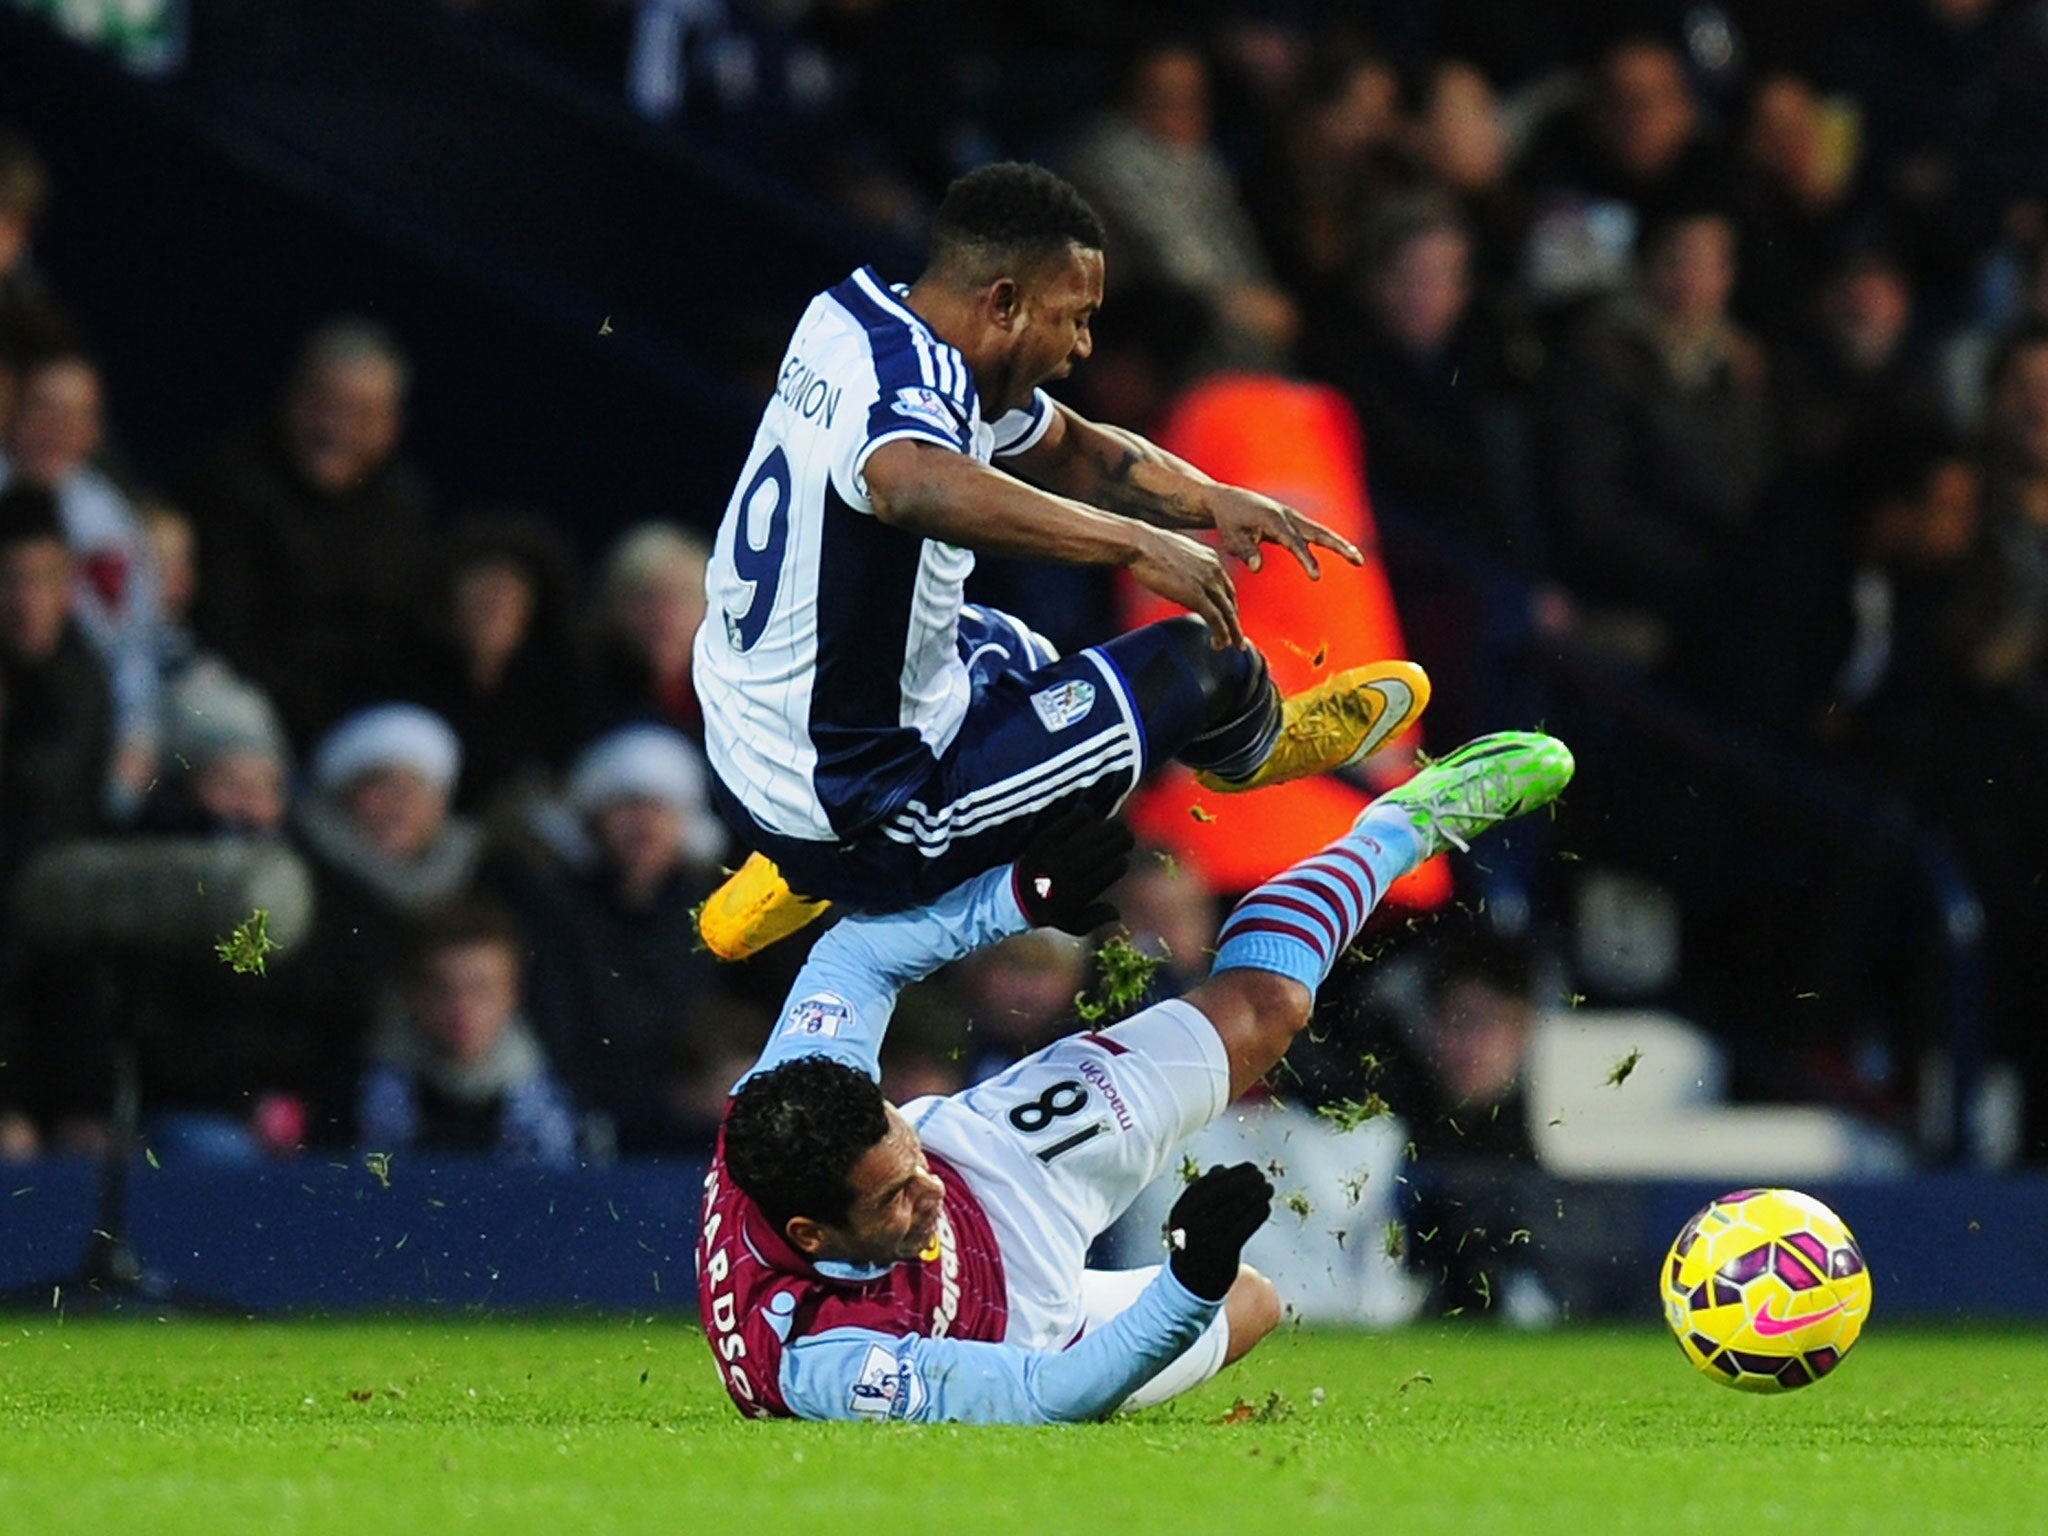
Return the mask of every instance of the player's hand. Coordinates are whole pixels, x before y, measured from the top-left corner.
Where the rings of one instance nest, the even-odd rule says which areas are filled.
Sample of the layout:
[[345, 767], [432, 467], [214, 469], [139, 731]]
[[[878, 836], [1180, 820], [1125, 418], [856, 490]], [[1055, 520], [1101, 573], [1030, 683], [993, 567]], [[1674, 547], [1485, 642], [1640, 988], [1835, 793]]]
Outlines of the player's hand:
[[1208, 1301], [1222, 1301], [1237, 1276], [1243, 1246], [1269, 1217], [1275, 1187], [1256, 1164], [1245, 1162], [1229, 1167], [1214, 1165], [1183, 1192], [1171, 1210], [1167, 1224], [1171, 1253], [1168, 1262], [1176, 1278], [1194, 1295]]
[[1320, 566], [1311, 546], [1329, 548], [1353, 565], [1362, 564], [1363, 554], [1343, 536], [1268, 496], [1238, 487], [1218, 486], [1206, 497], [1222, 550], [1256, 572], [1263, 566], [1262, 544], [1279, 544], [1293, 554], [1311, 577], [1320, 580]]
[[1012, 867], [1014, 887], [1020, 907], [1033, 926], [1052, 927], [1079, 937], [1117, 918], [1116, 908], [1101, 897], [1127, 870], [1135, 838], [1121, 821], [1098, 817], [1076, 800], [1040, 829]]
[[1157, 595], [1192, 611], [1208, 625], [1212, 644], [1218, 649], [1247, 644], [1239, 616], [1235, 587], [1217, 552], [1203, 543], [1176, 532], [1140, 524], [1132, 524], [1133, 536], [1139, 540], [1139, 553], [1128, 567], [1134, 579]]

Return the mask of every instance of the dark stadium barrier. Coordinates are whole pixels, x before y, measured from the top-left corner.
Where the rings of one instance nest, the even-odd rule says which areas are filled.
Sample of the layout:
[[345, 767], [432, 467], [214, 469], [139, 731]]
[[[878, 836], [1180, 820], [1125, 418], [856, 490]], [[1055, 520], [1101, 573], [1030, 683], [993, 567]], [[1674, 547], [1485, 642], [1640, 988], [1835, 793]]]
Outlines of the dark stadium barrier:
[[[253, 1313], [439, 1308], [648, 1312], [694, 1307], [691, 1252], [704, 1167], [700, 1161], [642, 1162], [585, 1171], [543, 1173], [475, 1159], [432, 1159], [336, 1152], [241, 1169], [158, 1166], [138, 1157], [129, 1169], [129, 1235], [145, 1272], [135, 1311], [191, 1294]], [[99, 1207], [99, 1165], [89, 1160], [53, 1158], [0, 1170], [0, 1290], [39, 1310], [65, 1304], [39, 1284], [72, 1272], [91, 1238]]]
[[[253, 1313], [399, 1310], [687, 1312], [695, 1308], [692, 1254], [703, 1165], [689, 1159], [547, 1174], [482, 1161], [334, 1153], [242, 1169], [155, 1167], [138, 1158], [131, 1172], [131, 1233], [153, 1289], [173, 1308], [180, 1293], [214, 1298]], [[2048, 1177], [1945, 1174], [1876, 1181], [1828, 1181], [1809, 1190], [1842, 1214], [1862, 1244], [1874, 1278], [1876, 1320], [2048, 1319]], [[1573, 1318], [1657, 1319], [1657, 1267], [1685, 1219], [1725, 1189], [1697, 1183], [1582, 1181], [1556, 1185], [1554, 1220], [1541, 1220], [1534, 1238], [1592, 1280], [1578, 1287]], [[40, 1312], [67, 1305], [46, 1283], [74, 1269], [96, 1218], [98, 1165], [83, 1160], [51, 1159], [0, 1169], [0, 1290]], [[162, 1304], [144, 1297], [133, 1308], [147, 1315]]]

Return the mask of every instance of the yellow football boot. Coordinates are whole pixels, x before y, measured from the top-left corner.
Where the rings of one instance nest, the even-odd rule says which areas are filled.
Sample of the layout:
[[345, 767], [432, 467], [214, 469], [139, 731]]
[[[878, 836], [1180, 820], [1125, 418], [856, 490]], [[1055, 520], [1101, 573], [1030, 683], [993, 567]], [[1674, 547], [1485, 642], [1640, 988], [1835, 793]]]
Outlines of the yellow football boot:
[[1282, 701], [1283, 724], [1272, 750], [1258, 770], [1245, 780], [1228, 780], [1203, 770], [1194, 775], [1202, 787], [1216, 793], [1239, 793], [1288, 782], [1361, 762], [1418, 720], [1430, 698], [1430, 684], [1424, 670], [1408, 661], [1390, 660], [1346, 670]]
[[749, 855], [744, 864], [713, 892], [698, 913], [699, 934], [706, 947], [722, 961], [743, 960], [810, 924], [830, 906], [828, 901], [807, 899], [794, 894], [773, 862], [757, 852]]

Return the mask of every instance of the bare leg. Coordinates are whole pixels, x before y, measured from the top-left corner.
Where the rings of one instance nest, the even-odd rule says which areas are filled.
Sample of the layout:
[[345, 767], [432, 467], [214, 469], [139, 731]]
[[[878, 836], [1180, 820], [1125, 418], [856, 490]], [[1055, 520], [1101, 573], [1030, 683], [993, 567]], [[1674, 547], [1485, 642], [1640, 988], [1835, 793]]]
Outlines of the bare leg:
[[[1243, 1265], [1225, 1298], [1222, 1312], [1198, 1340], [1126, 1400], [1123, 1406], [1126, 1411], [1156, 1406], [1197, 1387], [1240, 1358], [1277, 1327], [1282, 1317], [1281, 1302], [1272, 1283], [1251, 1267]], [[1149, 1278], [1155, 1271], [1127, 1272], [1138, 1278]]]
[[1229, 1325], [1229, 1342], [1224, 1361], [1226, 1366], [1240, 1359], [1278, 1327], [1282, 1319], [1282, 1305], [1273, 1282], [1249, 1265], [1242, 1266], [1224, 1301], [1224, 1313]]
[[1309, 1020], [1314, 994], [1303, 983], [1271, 971], [1246, 968], [1222, 971], [1188, 993], [1185, 999], [1207, 1017], [1223, 1040], [1230, 1063], [1230, 1101], [1234, 1101], [1271, 1071]]

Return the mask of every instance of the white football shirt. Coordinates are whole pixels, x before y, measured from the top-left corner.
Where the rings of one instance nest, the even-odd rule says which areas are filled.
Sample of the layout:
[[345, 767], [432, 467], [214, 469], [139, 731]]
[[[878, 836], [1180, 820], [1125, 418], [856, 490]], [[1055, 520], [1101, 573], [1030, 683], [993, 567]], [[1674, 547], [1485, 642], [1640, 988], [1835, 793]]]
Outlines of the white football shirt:
[[705, 716], [707, 755], [726, 786], [764, 827], [788, 837], [841, 841], [895, 812], [917, 789], [959, 729], [968, 701], [968, 678], [955, 636], [973, 553], [884, 525], [873, 513], [862, 472], [869, 456], [886, 443], [913, 438], [990, 462], [1037, 444], [1052, 419], [1052, 402], [1039, 390], [1028, 407], [986, 423], [972, 377], [959, 351], [941, 341], [869, 267], [812, 299], [792, 337], [743, 471], [719, 528], [707, 577], [708, 615], [696, 641], [695, 682]]

